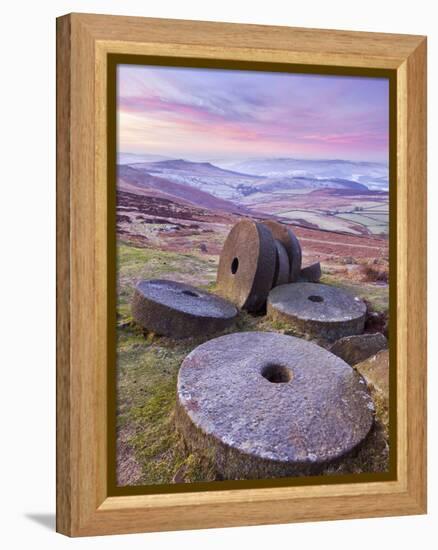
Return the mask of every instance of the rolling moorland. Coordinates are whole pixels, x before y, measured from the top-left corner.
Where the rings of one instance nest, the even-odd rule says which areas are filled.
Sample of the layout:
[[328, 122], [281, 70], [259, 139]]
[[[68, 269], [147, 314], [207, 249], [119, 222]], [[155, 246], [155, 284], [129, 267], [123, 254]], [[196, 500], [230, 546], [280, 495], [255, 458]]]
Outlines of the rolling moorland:
[[[132, 323], [129, 304], [135, 282], [144, 278], [170, 278], [214, 291], [217, 265], [223, 243], [233, 224], [242, 216], [261, 220], [270, 218], [290, 224], [302, 244], [304, 266], [316, 261], [321, 261], [324, 282], [341, 286], [366, 300], [370, 312], [366, 330], [387, 332], [388, 312], [388, 191], [387, 166], [375, 163], [340, 161], [302, 161], [294, 159], [270, 159], [241, 161], [233, 163], [217, 160], [202, 162], [151, 156], [119, 155], [117, 175], [118, 301], [118, 339], [117, 476], [119, 485], [142, 485], [163, 483], [218, 480], [213, 465], [204, 457], [191, 455], [174, 429], [172, 416], [178, 368], [185, 356], [204, 339], [175, 341], [152, 334], [145, 334]], [[372, 472], [386, 470], [388, 457], [387, 432], [387, 402], [374, 394], [379, 421], [357, 456], [348, 459], [338, 472]], [[241, 313], [235, 330], [271, 330], [288, 333], [288, 327], [273, 323], [262, 317]], [[318, 341], [326, 348], [329, 343]]]

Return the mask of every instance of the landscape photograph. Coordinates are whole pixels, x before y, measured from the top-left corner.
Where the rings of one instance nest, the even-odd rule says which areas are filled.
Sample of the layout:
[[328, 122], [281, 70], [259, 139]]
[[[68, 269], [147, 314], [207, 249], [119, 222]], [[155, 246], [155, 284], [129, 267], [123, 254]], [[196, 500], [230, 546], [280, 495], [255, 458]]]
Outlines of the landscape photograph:
[[185, 484], [229, 481], [379, 473], [388, 472], [390, 462], [389, 383], [389, 80], [384, 78], [204, 68], [118, 64], [116, 84], [116, 258], [117, 282], [116, 433], [116, 478], [118, 487]]

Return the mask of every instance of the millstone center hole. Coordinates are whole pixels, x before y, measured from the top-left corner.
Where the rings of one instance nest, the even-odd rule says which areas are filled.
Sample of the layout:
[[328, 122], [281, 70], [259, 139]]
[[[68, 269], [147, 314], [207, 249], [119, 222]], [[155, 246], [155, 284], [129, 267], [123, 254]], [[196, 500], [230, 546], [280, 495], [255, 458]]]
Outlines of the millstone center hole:
[[182, 294], [188, 295], [187, 296], [195, 297], [199, 297], [199, 295], [192, 291], [188, 290], [184, 290], [183, 289]]
[[319, 303], [324, 301], [323, 297], [318, 295], [312, 295], [308, 297], [308, 301], [309, 300], [313, 302], [317, 302]]
[[291, 371], [287, 368], [281, 365], [273, 364], [269, 364], [262, 368], [261, 374], [265, 379], [272, 383], [287, 383], [292, 379], [292, 375]]
[[237, 271], [239, 266], [239, 261], [237, 257], [235, 257], [232, 262], [231, 265], [231, 270], [232, 274], [236, 274]]

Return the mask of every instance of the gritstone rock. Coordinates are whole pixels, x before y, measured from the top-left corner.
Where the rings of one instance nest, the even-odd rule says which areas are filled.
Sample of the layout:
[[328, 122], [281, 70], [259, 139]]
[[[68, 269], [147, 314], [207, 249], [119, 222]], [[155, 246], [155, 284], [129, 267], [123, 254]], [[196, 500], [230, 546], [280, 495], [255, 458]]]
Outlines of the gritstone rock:
[[339, 358], [319, 346], [295, 337], [266, 332], [243, 332], [218, 337], [199, 346], [188, 355], [180, 368], [177, 385], [176, 425], [190, 449], [206, 454], [215, 461], [217, 470], [226, 479], [248, 479], [317, 474], [329, 464], [334, 464], [357, 447], [369, 433], [374, 417], [374, 405], [363, 379], [356, 371]]
[[300, 282], [311, 282], [318, 283], [322, 275], [320, 262], [317, 262], [306, 267], [301, 270], [299, 278]]
[[354, 367], [365, 379], [368, 385], [374, 388], [375, 391], [380, 392], [388, 401], [389, 393], [389, 350], [383, 350], [362, 362], [355, 365]]
[[355, 334], [359, 334], [363, 332], [366, 314], [366, 306], [362, 300], [338, 288], [322, 284], [310, 283], [295, 283], [276, 287], [270, 291], [267, 304], [267, 313], [274, 320], [280, 320], [290, 325], [293, 330], [300, 334], [332, 340]]
[[342, 338], [338, 340], [331, 346], [330, 351], [351, 365], [354, 365], [364, 360], [382, 350], [388, 348], [388, 342], [384, 335], [380, 333], [367, 334], [355, 335]]
[[156, 279], [142, 281], [138, 283], [135, 289], [131, 305], [132, 316], [139, 325], [150, 331], [177, 339], [210, 334], [221, 331], [232, 325], [237, 315], [237, 310], [234, 305], [219, 297], [189, 285], [173, 281]]
[[274, 238], [283, 244], [288, 254], [290, 270], [289, 273], [289, 282], [293, 282], [298, 281], [300, 275], [302, 258], [302, 253], [300, 244], [297, 238], [290, 228], [285, 225], [271, 220], [263, 221], [263, 225], [269, 228]]
[[279, 241], [275, 239], [276, 251], [276, 262], [273, 283], [273, 287], [284, 284], [288, 283], [289, 279], [289, 273], [290, 269], [289, 258], [286, 250], [283, 244]]
[[268, 228], [261, 224], [245, 219], [237, 223], [230, 232], [224, 244], [220, 257], [217, 278], [218, 292], [241, 308], [252, 312], [260, 310], [265, 304], [267, 296], [273, 284], [277, 252], [274, 239]]

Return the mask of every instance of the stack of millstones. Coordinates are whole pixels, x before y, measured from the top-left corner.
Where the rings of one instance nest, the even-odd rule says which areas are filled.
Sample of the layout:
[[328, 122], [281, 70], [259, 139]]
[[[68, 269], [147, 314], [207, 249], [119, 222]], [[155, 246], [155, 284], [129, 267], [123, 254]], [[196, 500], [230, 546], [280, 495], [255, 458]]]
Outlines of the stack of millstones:
[[265, 306], [270, 290], [275, 287], [304, 280], [319, 280], [321, 273], [319, 264], [315, 264], [302, 271], [302, 251], [299, 241], [291, 229], [284, 225], [274, 221], [256, 222], [248, 219], [244, 219], [235, 224], [224, 243], [220, 258], [217, 276], [217, 287], [220, 294], [234, 303], [240, 308], [252, 312], [257, 312]]
[[269, 318], [289, 324], [296, 334], [312, 337], [320, 337], [331, 340], [364, 332], [366, 306], [362, 300], [340, 289], [318, 283], [321, 276], [321, 268], [319, 262], [302, 269], [302, 250], [299, 240], [289, 227], [273, 220], [258, 222], [245, 218], [233, 226], [225, 241], [221, 252], [217, 274], [217, 296], [201, 289], [170, 280], [152, 280], [140, 281], [135, 288], [131, 305], [133, 318], [144, 330], [177, 339], [215, 334], [231, 327], [237, 318], [238, 308], [254, 313], [261, 313], [265, 308]]

